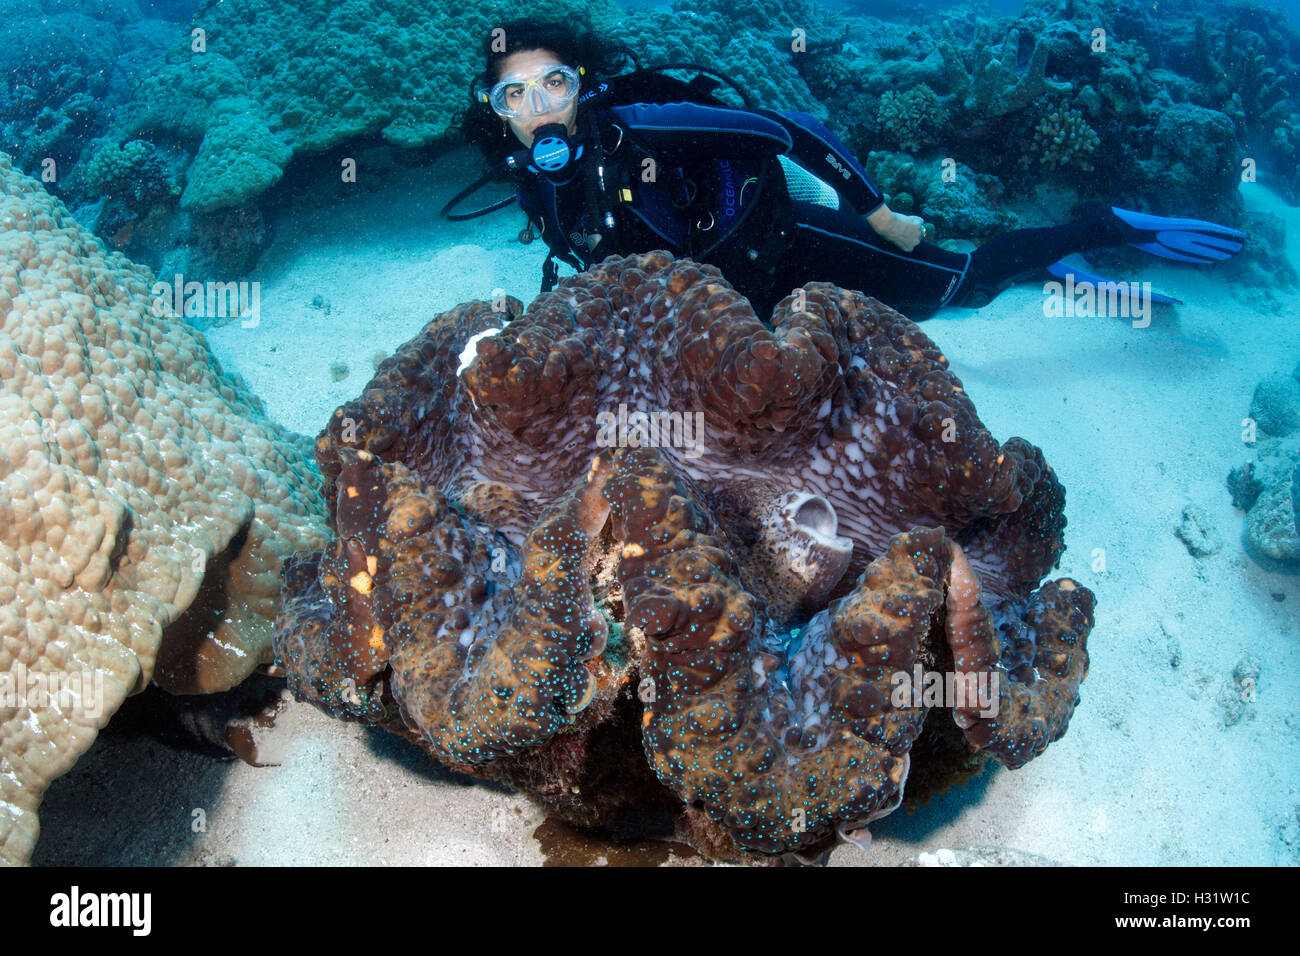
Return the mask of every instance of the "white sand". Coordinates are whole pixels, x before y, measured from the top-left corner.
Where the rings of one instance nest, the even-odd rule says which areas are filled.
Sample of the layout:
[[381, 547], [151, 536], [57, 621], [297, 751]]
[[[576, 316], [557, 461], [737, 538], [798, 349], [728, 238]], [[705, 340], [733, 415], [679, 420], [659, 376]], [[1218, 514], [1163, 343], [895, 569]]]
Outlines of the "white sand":
[[[1115, 319], [1044, 319], [1037, 288], [1014, 289], [978, 313], [951, 312], [924, 325], [948, 356], [988, 428], [1001, 440], [1017, 434], [1041, 446], [1067, 489], [1068, 547], [1060, 569], [1097, 592], [1097, 622], [1089, 643], [1093, 665], [1068, 735], [1020, 772], [991, 769], [974, 783], [876, 823], [871, 854], [841, 846], [834, 864], [890, 864], [938, 847], [998, 845], [1076, 864], [1300, 864], [1300, 682], [1285, 675], [1300, 673], [1300, 577], [1263, 572], [1246, 557], [1239, 542], [1242, 516], [1233, 509], [1224, 482], [1229, 469], [1249, 458], [1239, 433], [1255, 385], [1265, 374], [1290, 371], [1300, 357], [1296, 296], [1276, 315], [1249, 311], [1213, 272], [1153, 264], [1144, 279], [1192, 304], [1156, 316], [1145, 330]], [[219, 764], [142, 741], [104, 740], [50, 793], [37, 861], [265, 863], [539, 863], [543, 856], [531, 834], [543, 816], [526, 800], [493, 787], [451, 781], [420, 755], [380, 733], [330, 720], [305, 705], [294, 705], [279, 723], [285, 761], [277, 768]], [[535, 293], [544, 249], [511, 242], [523, 222], [517, 209], [454, 227], [438, 221], [437, 208], [472, 172], [454, 155], [374, 196], [284, 222], [257, 272], [263, 281], [261, 326], [214, 328], [208, 338], [226, 368], [241, 372], [284, 425], [314, 436], [336, 405], [360, 393], [376, 350], [392, 351], [440, 311], [500, 287], [528, 302]], [[1187, 502], [1203, 507], [1225, 545], [1218, 554], [1195, 560], [1172, 532]], [[1248, 654], [1262, 662], [1256, 698], [1237, 725], [1226, 728], [1219, 694]], [[1286, 217], [1295, 262], [1300, 215], [1261, 191], [1247, 201]], [[351, 366], [347, 379], [332, 382], [328, 367], [337, 359]], [[207, 832], [191, 832], [194, 807], [205, 807]], [[316, 294], [330, 302], [330, 315], [309, 305]], [[1095, 550], [1104, 550], [1105, 573], [1093, 571]]]

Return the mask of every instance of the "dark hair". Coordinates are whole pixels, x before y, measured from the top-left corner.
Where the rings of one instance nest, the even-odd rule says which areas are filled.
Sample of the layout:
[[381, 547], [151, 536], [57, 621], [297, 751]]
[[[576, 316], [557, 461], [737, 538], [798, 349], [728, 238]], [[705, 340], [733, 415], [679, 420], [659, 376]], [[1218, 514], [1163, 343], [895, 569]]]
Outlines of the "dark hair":
[[480, 102], [475, 95], [477, 90], [488, 88], [498, 81], [501, 62], [512, 53], [523, 50], [545, 49], [554, 52], [563, 64], [586, 69], [581, 81], [580, 94], [604, 79], [624, 71], [631, 65], [639, 67], [639, 58], [628, 46], [595, 33], [587, 24], [574, 25], [569, 22], [520, 19], [501, 24], [488, 34], [482, 44], [485, 67], [472, 81], [468, 92], [473, 103], [461, 114], [455, 127], [468, 143], [480, 149], [491, 164], [499, 162], [518, 145], [512, 136], [502, 136], [502, 121], [487, 104]]

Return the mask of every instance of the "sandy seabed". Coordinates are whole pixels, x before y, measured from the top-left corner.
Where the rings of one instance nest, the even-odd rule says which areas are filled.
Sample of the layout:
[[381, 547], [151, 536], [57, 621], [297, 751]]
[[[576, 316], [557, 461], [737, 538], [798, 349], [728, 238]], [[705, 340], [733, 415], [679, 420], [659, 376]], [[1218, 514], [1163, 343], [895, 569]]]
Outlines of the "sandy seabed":
[[[1067, 736], [1019, 772], [992, 766], [973, 782], [873, 824], [870, 853], [845, 845], [832, 854], [832, 865], [890, 865], [941, 847], [999, 846], [1069, 864], [1300, 865], [1300, 577], [1262, 570], [1240, 546], [1242, 519], [1224, 486], [1228, 469], [1249, 459], [1240, 429], [1256, 383], [1267, 374], [1290, 372], [1300, 358], [1300, 296], [1280, 294], [1281, 307], [1264, 311], [1242, 304], [1216, 271], [1152, 263], [1140, 277], [1189, 304], [1157, 312], [1147, 329], [1114, 318], [1045, 318], [1038, 286], [1016, 287], [982, 310], [949, 310], [923, 326], [944, 351], [991, 432], [1002, 441], [1017, 434], [1040, 446], [1067, 489], [1067, 549], [1057, 574], [1076, 578], [1097, 594], [1096, 626], [1090, 638], [1091, 670]], [[143, 736], [108, 733], [47, 793], [37, 864], [541, 864], [547, 856], [535, 835], [545, 816], [521, 795], [452, 776], [414, 748], [382, 732], [336, 721], [296, 702], [283, 711], [272, 739], [277, 766], [256, 768], [176, 750]], [[391, 353], [441, 310], [504, 290], [528, 302], [538, 287], [544, 248], [515, 241], [524, 219], [516, 208], [466, 223], [443, 224], [437, 209], [474, 171], [460, 152], [351, 201], [282, 220], [253, 277], [262, 281], [261, 324], [246, 330], [237, 322], [208, 330], [208, 340], [225, 368], [242, 374], [281, 424], [314, 437], [336, 406], [356, 396], [372, 373], [375, 352]], [[1173, 532], [1189, 502], [1201, 507], [1225, 546], [1211, 557], [1194, 558]], [[1300, 213], [1255, 185], [1245, 202], [1286, 219], [1291, 261], [1300, 267]], [[1233, 670], [1248, 657], [1260, 663], [1254, 697], [1229, 725], [1223, 698], [1239, 692]]]

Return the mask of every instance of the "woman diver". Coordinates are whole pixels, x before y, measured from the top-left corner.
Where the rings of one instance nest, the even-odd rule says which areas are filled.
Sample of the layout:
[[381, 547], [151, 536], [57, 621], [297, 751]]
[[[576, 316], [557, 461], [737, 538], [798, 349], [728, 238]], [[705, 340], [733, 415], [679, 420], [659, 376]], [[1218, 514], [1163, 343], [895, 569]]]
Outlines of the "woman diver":
[[[521, 20], [502, 25], [484, 42], [485, 68], [473, 86], [474, 103], [462, 118], [461, 133], [495, 164], [493, 171], [453, 199], [442, 212], [452, 219], [469, 218], [510, 203], [509, 199], [461, 216], [448, 211], [491, 178], [513, 177], [517, 199], [549, 248], [542, 289], [555, 285], [557, 257], [580, 269], [611, 256], [661, 249], [715, 265], [762, 317], [793, 288], [815, 279], [862, 291], [918, 319], [946, 306], [981, 307], [1009, 285], [1049, 271], [1061, 278], [1069, 271], [1080, 281], [1105, 281], [1057, 261], [1068, 254], [1128, 243], [1155, 255], [1182, 262], [1219, 262], [1242, 250], [1245, 233], [1200, 220], [1170, 219], [1099, 204], [1085, 206], [1086, 218], [1060, 226], [1011, 230], [964, 254], [925, 241], [927, 228], [919, 217], [896, 214], [852, 154], [826, 127], [809, 114], [758, 108], [743, 94], [747, 108], [729, 107], [711, 93], [718, 85], [701, 74], [688, 84], [657, 70], [641, 70], [632, 50], [571, 26]], [[638, 70], [616, 77], [630, 61]]]

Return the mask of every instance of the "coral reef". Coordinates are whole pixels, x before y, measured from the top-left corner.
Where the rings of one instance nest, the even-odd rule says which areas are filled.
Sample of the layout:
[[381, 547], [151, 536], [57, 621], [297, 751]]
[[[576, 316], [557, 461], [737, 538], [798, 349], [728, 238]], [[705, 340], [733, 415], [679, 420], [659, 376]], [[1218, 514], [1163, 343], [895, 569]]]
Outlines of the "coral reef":
[[162, 21], [142, 19], [141, 8], [132, 0], [81, 3], [64, 0], [8, 0], [0, 26], [0, 63], [6, 66], [0, 77], [0, 149], [10, 153], [27, 169], [34, 169], [44, 160], [53, 159], [60, 170], [73, 165], [82, 149], [107, 128], [114, 106], [135, 83], [145, 63], [151, 60], [170, 31]]
[[578, 825], [627, 825], [650, 811], [673, 813], [681, 837], [715, 859], [818, 853], [898, 806], [932, 701], [897, 699], [898, 676], [916, 668], [984, 676], [1001, 690], [996, 712], [949, 699], [942, 715], [967, 748], [1018, 768], [1064, 733], [1086, 670], [1093, 595], [1068, 578], [1039, 586], [1062, 552], [1064, 492], [1037, 448], [1021, 440], [994, 441], [940, 352], [913, 323], [874, 300], [818, 282], [783, 300], [765, 325], [714, 268], [656, 253], [607, 260], [533, 302], [468, 303], [441, 315], [382, 365], [360, 398], [337, 409], [316, 443], [335, 538], [327, 548], [287, 560], [274, 646], [295, 693], [337, 716], [380, 725], [414, 740], [453, 768], [511, 783]]
[[[323, 510], [305, 440], [269, 422], [259, 401], [220, 369], [201, 336], [184, 323], [154, 312], [150, 273], [105, 249], [69, 216], [65, 208], [0, 154], [0, 546], [0, 862], [26, 861], [38, 834], [37, 809], [47, 784], [71, 766], [126, 696], [153, 680], [174, 693], [202, 693], [227, 689], [270, 660], [271, 623], [279, 603], [279, 568], [284, 555], [323, 543]], [[50, 689], [76, 687], [73, 700]]]
[[[452, 17], [440, 7], [362, 0], [341, 7], [326, 0], [294, 0], [286, 3], [207, 4], [195, 17], [191, 26], [205, 30], [205, 50], [193, 52], [189, 35], [150, 72], [113, 127], [117, 139], [176, 136], [196, 147], [182, 198], [184, 208], [205, 211], [245, 202], [277, 181], [296, 152], [325, 150], [358, 136], [377, 134], [395, 145], [413, 148], [441, 137], [465, 106], [468, 81], [477, 71], [480, 44], [493, 25], [543, 8], [513, 5], [458, 8]], [[582, 15], [599, 26], [610, 26], [622, 15], [612, 3], [556, 5], [545, 4], [547, 16]]]
[[92, 134], [103, 114], [95, 102], [106, 94], [115, 59], [122, 46], [115, 24], [63, 9], [57, 3], [13, 4], [0, 23], [0, 63], [5, 64], [4, 77], [0, 82], [0, 120], [12, 122], [11, 130], [0, 141], [0, 148], [15, 150], [24, 162], [32, 165], [48, 155], [69, 164], [85, 139]]
[[[1087, 195], [1115, 201], [1137, 200], [1173, 214], [1194, 198], [1201, 215], [1234, 222], [1240, 215], [1236, 177], [1247, 142], [1269, 169], [1260, 175], [1274, 182], [1283, 175], [1300, 180], [1293, 157], [1300, 135], [1268, 109], [1245, 111], [1261, 117], [1251, 125], [1234, 121], [1241, 107], [1217, 86], [1200, 84], [1191, 50], [1193, 15], [1172, 8], [1159, 11], [1094, 3], [1029, 0], [1018, 17], [989, 17], [962, 6], [927, 16], [922, 27], [849, 16], [841, 51], [816, 58], [812, 69], [800, 67], [815, 93], [834, 105], [831, 122], [845, 124], [844, 138], [860, 155], [896, 142], [881, 103], [923, 83], [936, 93], [947, 120], [936, 144], [968, 166], [997, 177], [1022, 198], [1041, 185], [1044, 170], [1069, 168], [1071, 184]], [[1276, 105], [1279, 77], [1289, 90], [1291, 103], [1299, 96], [1294, 70], [1286, 72], [1289, 51], [1298, 47], [1294, 33], [1282, 27], [1264, 33], [1264, 55], [1277, 58], [1276, 75], [1261, 76], [1263, 102]], [[1043, 108], [1066, 91], [1079, 115], [1066, 122], [1044, 118]], [[1184, 128], [1164, 116], [1175, 105], [1207, 110]], [[1255, 49], [1257, 24], [1237, 27], [1233, 43]], [[1063, 144], [1071, 142], [1070, 128], [1079, 131], [1078, 145], [1054, 150], [1057, 134], [1065, 130]], [[1228, 27], [1212, 24], [1208, 35], [1218, 44]], [[1006, 143], [1031, 143], [1041, 125], [1038, 145], [1008, 151]], [[1102, 47], [1093, 47], [1097, 28], [1105, 29]]]
[[476, 7], [447, 18], [436, 6], [425, 9], [378, 0], [350, 3], [343, 12], [324, 0], [295, 0], [291, 3], [209, 4], [195, 16], [192, 26], [205, 30], [205, 50], [193, 52], [189, 35], [148, 73], [113, 125], [115, 139], [179, 138], [193, 149], [180, 206], [200, 213], [244, 203], [277, 182], [294, 154], [323, 151], [356, 137], [378, 134], [399, 148], [429, 144], [445, 134], [465, 105], [466, 87], [479, 68], [479, 45], [493, 25], [532, 11], [549, 17], [582, 16], [598, 27], [613, 28], [649, 62], [694, 60], [730, 71], [766, 105], [806, 109], [825, 117], [825, 108], [813, 98], [790, 62], [788, 29], [777, 32], [748, 23], [737, 28], [729, 9], [622, 12], [614, 3]]
[[1258, 428], [1258, 434], [1246, 433], [1247, 441], [1256, 439], [1254, 460], [1231, 470], [1227, 484], [1234, 506], [1246, 512], [1243, 530], [1243, 542], [1248, 554], [1268, 570], [1300, 571], [1300, 477], [1296, 474], [1300, 466], [1300, 369], [1299, 365], [1290, 376], [1273, 375], [1260, 382], [1253, 395], [1249, 420]]
[[[1017, 17], [994, 17], [963, 7], [909, 16], [904, 24], [808, 4], [677, 2], [671, 12], [613, 4], [492, 5], [448, 16], [440, 4], [420, 6], [391, 0], [354, 0], [341, 11], [323, 0], [203, 5], [185, 30], [158, 20], [139, 21], [134, 3], [71, 5], [52, 0], [23, 0], [0, 31], [0, 59], [18, 64], [0, 90], [0, 134], [29, 170], [47, 156], [66, 166], [89, 160], [97, 139], [151, 141], [159, 150], [179, 150], [183, 209], [200, 213], [248, 203], [280, 179], [290, 159], [380, 136], [397, 149], [425, 146], [446, 135], [461, 108], [483, 33], [508, 15], [582, 16], [639, 50], [645, 62], [694, 60], [731, 72], [764, 106], [801, 108], [825, 120], [860, 155], [883, 146], [914, 151], [937, 147], [982, 174], [995, 176], [1020, 198], [1031, 194], [1046, 172], [1069, 169], [1071, 183], [1089, 196], [1173, 213], [1194, 203], [1201, 216], [1234, 222], [1240, 211], [1236, 190], [1242, 157], [1260, 160], [1260, 177], [1295, 196], [1300, 187], [1299, 40], [1284, 24], [1235, 8], [1220, 19], [1199, 18], [1195, 11], [1061, 0], [1030, 0]], [[1044, 116], [1044, 103], [1068, 91], [1072, 106]], [[74, 207], [94, 202], [72, 182], [68, 202]], [[109, 215], [104, 236], [122, 228], [121, 216]], [[1104, 49], [1094, 49], [1093, 30], [1106, 30]], [[203, 49], [192, 49], [195, 28], [203, 30]], [[1008, 142], [1029, 143], [1025, 153], [1005, 149]], [[173, 233], [145, 224], [136, 231]]]
[[1270, 131], [1285, 122], [1290, 113], [1286, 75], [1288, 63], [1284, 62], [1281, 75], [1270, 61], [1263, 37], [1250, 30], [1243, 29], [1230, 20], [1224, 23], [1221, 33], [1212, 35], [1203, 14], [1197, 14], [1195, 26], [1197, 73], [1207, 100], [1224, 104], [1225, 110], [1239, 123], [1243, 134], [1249, 130]]
[[[1070, 169], [1072, 184], [1091, 196], [1173, 212], [1195, 200], [1200, 215], [1230, 221], [1239, 214], [1235, 176], [1246, 151], [1270, 167], [1260, 175], [1286, 189], [1298, 188], [1299, 115], [1286, 109], [1300, 94], [1291, 64], [1300, 46], [1291, 31], [1235, 14], [1222, 23], [1195, 20], [1190, 12], [1036, 0], [1015, 17], [990, 17], [962, 7], [891, 23], [813, 4], [677, 2], [671, 11], [614, 5], [484, 7], [446, 17], [438, 4], [418, 8], [391, 0], [356, 0], [340, 12], [323, 0], [258, 3], [204, 5], [188, 26], [203, 30], [203, 49], [193, 49], [191, 32], [173, 28], [167, 55], [158, 57], [160, 20], [131, 24], [115, 9], [96, 31], [62, 31], [44, 58], [24, 54], [16, 83], [0, 93], [0, 120], [12, 116], [10, 141], [29, 167], [48, 154], [68, 164], [100, 135], [118, 143], [146, 139], [160, 149], [180, 150], [183, 210], [206, 212], [250, 202], [279, 180], [292, 157], [313, 154], [378, 135], [396, 149], [425, 146], [446, 135], [465, 102], [465, 87], [477, 68], [477, 45], [488, 28], [508, 15], [582, 16], [637, 49], [646, 62], [694, 60], [728, 71], [765, 106], [803, 109], [823, 119], [861, 155], [884, 146], [914, 151], [936, 147], [1023, 197], [1040, 184], [1042, 173]], [[1044, 116], [1045, 102], [1068, 91], [1073, 102]], [[54, 0], [31, 0], [31, 10], [66, 15]], [[1092, 49], [1094, 28], [1106, 28], [1105, 49]], [[123, 226], [120, 217], [108, 216], [108, 236]], [[1024, 152], [1007, 151], [1007, 142], [1029, 143]], [[73, 193], [74, 207], [95, 198]]]

